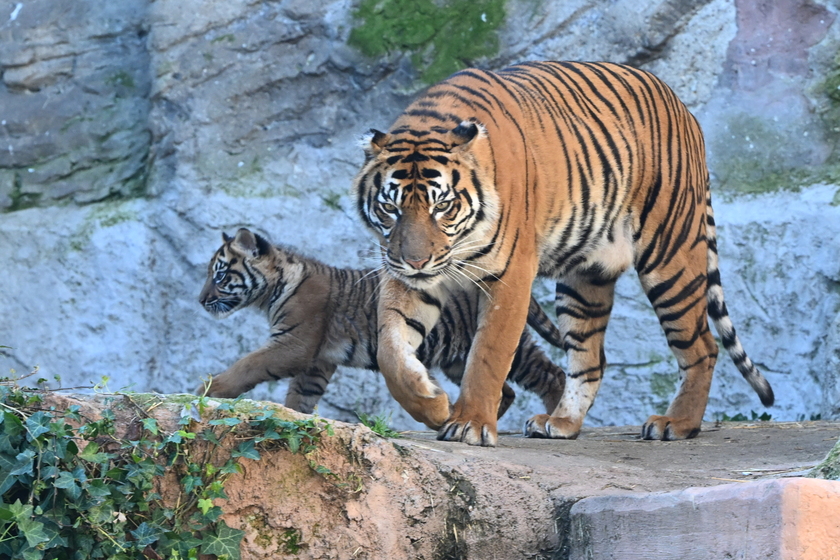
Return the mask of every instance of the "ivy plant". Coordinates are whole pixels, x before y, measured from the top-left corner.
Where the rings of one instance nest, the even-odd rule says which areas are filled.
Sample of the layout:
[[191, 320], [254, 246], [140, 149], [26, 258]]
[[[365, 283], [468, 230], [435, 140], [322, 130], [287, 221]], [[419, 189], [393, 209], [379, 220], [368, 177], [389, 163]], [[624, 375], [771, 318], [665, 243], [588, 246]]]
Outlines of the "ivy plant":
[[[122, 394], [114, 399], [127, 399], [135, 414], [124, 436], [119, 436], [113, 411], [106, 408], [97, 419], [85, 417], [77, 405], [59, 411], [45, 405], [46, 390], [21, 387], [16, 381], [0, 380], [0, 558], [35, 560], [105, 558], [118, 560], [149, 559], [198, 559], [200, 555], [213, 555], [220, 559], [239, 560], [242, 531], [228, 526], [221, 518], [225, 481], [241, 470], [240, 460], [260, 460], [262, 449], [282, 447], [293, 453], [311, 455], [323, 433], [332, 434], [330, 425], [317, 418], [289, 421], [276, 418], [272, 409], [257, 407], [246, 415], [236, 414], [237, 401], [221, 401], [222, 405], [210, 407], [207, 397], [199, 397], [185, 406], [176, 430], [167, 433], [149, 412], [163, 401], [156, 396], [142, 400], [139, 395]], [[177, 496], [165, 499], [158, 493], [164, 475], [178, 480]], [[310, 468], [321, 474], [332, 474], [310, 458]]]

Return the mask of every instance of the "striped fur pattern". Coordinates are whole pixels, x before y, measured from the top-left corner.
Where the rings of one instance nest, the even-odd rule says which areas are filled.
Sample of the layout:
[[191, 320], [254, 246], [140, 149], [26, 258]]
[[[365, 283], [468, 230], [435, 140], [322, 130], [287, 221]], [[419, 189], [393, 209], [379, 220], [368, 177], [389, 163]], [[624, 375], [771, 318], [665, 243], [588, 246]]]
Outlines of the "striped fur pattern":
[[[381, 279], [378, 271], [336, 268], [302, 256], [291, 249], [273, 245], [260, 236], [242, 227], [233, 238], [223, 234], [223, 243], [209, 263], [207, 279], [199, 299], [204, 309], [219, 318], [251, 305], [266, 312], [271, 328], [270, 338], [265, 346], [235, 362], [228, 370], [212, 379], [209, 390], [202, 385], [198, 390], [214, 397], [235, 397], [251, 389], [261, 382], [291, 377], [285, 405], [296, 410], [310, 414], [321, 398], [338, 365], [377, 370], [377, 287]], [[452, 298], [443, 310], [441, 320], [428, 334], [416, 353], [425, 367], [441, 369], [454, 383], [460, 383], [476, 327], [477, 296], [466, 293]], [[561, 399], [565, 384], [565, 372], [547, 358], [527, 332], [523, 329], [508, 380], [541, 397], [547, 411], [553, 410]], [[536, 302], [532, 299], [528, 321], [543, 338], [557, 346], [563, 345], [560, 334]], [[501, 388], [502, 399], [498, 411], [499, 418], [514, 400], [515, 392], [506, 382]]]
[[[734, 361], [766, 406], [773, 403], [773, 391], [745, 354], [726, 311], [720, 281], [703, 136], [696, 120], [668, 87], [651, 74], [627, 66], [605, 63], [529, 62], [494, 72], [468, 68], [429, 89], [407, 108], [386, 133], [373, 130], [365, 142], [366, 160], [353, 185], [361, 220], [376, 234], [389, 275], [381, 287], [378, 361], [392, 394], [415, 418], [438, 430], [440, 439], [495, 446], [498, 396], [526, 318], [531, 285], [536, 275], [555, 279], [558, 322], [568, 357], [567, 389], [557, 409], [528, 420], [524, 433], [531, 437], [576, 438], [599, 389], [605, 367], [604, 336], [613, 303], [615, 281], [629, 266], [635, 267], [679, 365], [681, 384], [665, 415], [650, 417], [641, 428], [643, 438], [668, 440], [693, 437], [699, 432], [719, 349], [708, 327], [707, 311]], [[458, 400], [451, 407], [446, 396], [433, 385], [415, 355], [422, 333], [433, 327], [453, 287], [475, 290], [479, 296], [479, 323]]]

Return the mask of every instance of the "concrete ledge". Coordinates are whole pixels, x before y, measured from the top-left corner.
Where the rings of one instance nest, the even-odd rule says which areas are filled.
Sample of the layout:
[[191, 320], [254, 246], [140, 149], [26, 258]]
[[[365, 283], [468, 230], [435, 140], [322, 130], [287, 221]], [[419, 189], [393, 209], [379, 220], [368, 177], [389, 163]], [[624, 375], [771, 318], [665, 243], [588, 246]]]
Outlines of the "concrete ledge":
[[805, 560], [840, 560], [840, 482], [801, 478], [788, 478], [702, 488], [691, 488], [681, 491], [640, 495], [619, 495], [585, 498], [571, 508], [571, 559], [624, 560], [642, 559], [647, 560], [669, 559], [694, 560], [720, 559]]

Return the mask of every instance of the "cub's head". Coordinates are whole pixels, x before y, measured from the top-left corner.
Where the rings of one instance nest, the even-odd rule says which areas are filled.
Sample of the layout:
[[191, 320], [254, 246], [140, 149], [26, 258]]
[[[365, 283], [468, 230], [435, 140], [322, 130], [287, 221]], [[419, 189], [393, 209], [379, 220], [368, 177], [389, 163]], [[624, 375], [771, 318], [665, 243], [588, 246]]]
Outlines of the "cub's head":
[[234, 237], [222, 234], [223, 244], [215, 253], [208, 266], [207, 279], [200, 293], [199, 301], [206, 310], [217, 318], [223, 318], [240, 309], [259, 302], [265, 295], [270, 282], [267, 277], [271, 270], [276, 250], [267, 240], [245, 228], [240, 228]]
[[389, 272], [415, 288], [430, 287], [444, 278], [470, 280], [476, 277], [466, 262], [487, 248], [488, 214], [495, 214], [492, 184], [493, 168], [484, 126], [465, 120], [453, 128], [434, 126], [429, 129], [420, 129], [400, 123], [388, 133], [372, 130], [365, 142], [366, 162], [354, 182], [353, 190], [362, 219], [378, 236], [386, 267]]

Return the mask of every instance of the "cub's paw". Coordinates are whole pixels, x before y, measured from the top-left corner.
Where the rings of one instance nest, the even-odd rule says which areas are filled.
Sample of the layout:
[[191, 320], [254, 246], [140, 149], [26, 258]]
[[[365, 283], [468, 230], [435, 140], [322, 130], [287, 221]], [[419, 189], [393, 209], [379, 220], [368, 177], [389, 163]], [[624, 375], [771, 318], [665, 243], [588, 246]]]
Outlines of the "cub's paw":
[[555, 417], [545, 414], [541, 414], [533, 417], [526, 421], [523, 431], [525, 437], [538, 438], [567, 439], [576, 439], [580, 431], [580, 424], [567, 418]]
[[457, 441], [466, 443], [469, 445], [491, 447], [495, 447], [497, 443], [497, 430], [495, 424], [483, 423], [473, 420], [467, 420], [452, 420], [448, 421], [442, 426], [438, 432], [437, 439], [444, 441]]
[[669, 441], [692, 438], [699, 434], [700, 430], [699, 422], [692, 421], [687, 419], [679, 419], [662, 416], [654, 415], [649, 417], [642, 427], [640, 435], [642, 439]]
[[227, 378], [222, 375], [203, 379], [199, 385], [195, 389], [194, 394], [201, 396], [206, 396], [212, 398], [236, 398], [249, 388], [243, 388], [238, 385], [229, 383]]
[[199, 396], [216, 397], [222, 396], [217, 394], [222, 388], [223, 383], [217, 381], [217, 379], [212, 377], [206, 377], [198, 384], [193, 393]]

